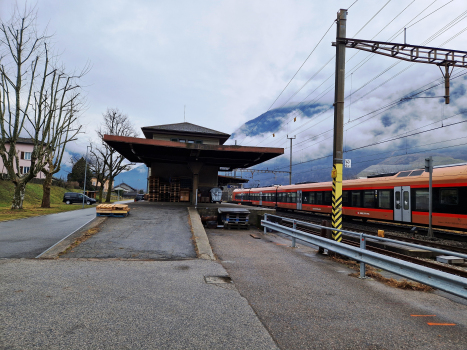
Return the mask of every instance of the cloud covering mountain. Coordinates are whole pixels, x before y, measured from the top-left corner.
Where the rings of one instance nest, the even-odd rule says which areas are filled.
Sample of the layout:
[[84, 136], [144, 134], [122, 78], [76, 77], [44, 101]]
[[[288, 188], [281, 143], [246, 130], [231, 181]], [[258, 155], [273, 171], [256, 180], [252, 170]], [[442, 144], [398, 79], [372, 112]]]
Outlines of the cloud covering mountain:
[[[356, 95], [347, 94], [346, 103], [344, 133], [344, 158], [352, 160], [352, 168], [344, 170], [344, 178], [349, 178], [422, 167], [425, 156], [433, 155], [435, 165], [463, 162], [467, 160], [467, 103], [466, 96], [467, 74], [460, 72], [451, 82], [451, 104], [445, 105], [442, 95], [444, 91], [443, 80], [439, 78], [426, 84], [418, 84], [419, 77], [399, 90], [395, 90], [387, 96], [382, 95], [365, 99]], [[286, 136], [297, 136], [293, 141], [293, 183], [309, 181], [329, 181], [332, 166], [333, 108], [331, 103], [305, 103], [273, 109], [247, 122], [234, 132], [228, 142], [254, 146], [281, 147], [285, 148], [285, 154], [255, 168], [288, 171], [289, 165], [290, 142]], [[278, 173], [254, 174], [250, 186], [288, 183], [288, 174]], [[244, 176], [251, 178], [252, 174], [248, 172]], [[351, 97], [357, 101], [351, 103]]]

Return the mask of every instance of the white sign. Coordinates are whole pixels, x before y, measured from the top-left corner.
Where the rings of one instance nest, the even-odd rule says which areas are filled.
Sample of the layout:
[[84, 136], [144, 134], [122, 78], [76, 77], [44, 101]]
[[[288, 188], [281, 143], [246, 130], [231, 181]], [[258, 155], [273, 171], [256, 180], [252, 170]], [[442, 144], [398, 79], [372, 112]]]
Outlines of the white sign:
[[351, 168], [351, 159], [345, 159], [345, 168]]

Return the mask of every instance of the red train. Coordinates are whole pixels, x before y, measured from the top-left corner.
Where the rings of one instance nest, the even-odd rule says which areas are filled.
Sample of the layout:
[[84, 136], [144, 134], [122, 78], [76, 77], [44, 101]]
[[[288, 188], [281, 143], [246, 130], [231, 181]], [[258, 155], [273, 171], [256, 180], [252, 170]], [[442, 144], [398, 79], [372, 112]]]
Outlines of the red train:
[[[422, 169], [418, 169], [387, 175], [381, 175], [360, 179], [343, 181], [343, 213], [344, 217], [381, 220], [415, 224], [428, 225], [429, 217], [429, 197], [428, 193], [429, 174]], [[242, 203], [260, 206], [298, 210], [331, 214], [331, 205], [332, 199], [331, 188], [332, 182], [315, 183], [234, 190], [232, 200], [237, 203]], [[433, 195], [432, 206], [433, 210], [432, 223], [434, 227], [467, 230], [467, 164], [446, 165], [433, 168]]]

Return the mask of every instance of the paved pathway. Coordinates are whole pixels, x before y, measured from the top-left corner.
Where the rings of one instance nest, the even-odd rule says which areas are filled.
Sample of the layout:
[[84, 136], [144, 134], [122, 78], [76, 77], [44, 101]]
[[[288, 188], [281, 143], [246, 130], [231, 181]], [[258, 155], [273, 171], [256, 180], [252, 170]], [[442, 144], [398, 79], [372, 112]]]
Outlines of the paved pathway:
[[1, 349], [156, 349], [241, 349], [272, 350], [277, 348], [274, 342], [244, 298], [236, 291], [233, 285], [205, 283], [205, 276], [227, 275], [219, 263], [199, 259], [178, 261], [120, 261], [101, 259], [78, 259], [38, 260], [12, 259], [0, 261], [0, 345]]
[[197, 258], [193, 243], [187, 208], [183, 206], [172, 206], [168, 203], [164, 206], [159, 206], [149, 202], [136, 202], [128, 204], [131, 208], [130, 215], [125, 218], [108, 218], [101, 227], [99, 232], [62, 257], [67, 258], [111, 258], [134, 259], [184, 259]]
[[[241, 294], [246, 298], [281, 349], [456, 349], [467, 350], [467, 300], [455, 297], [450, 300], [433, 293], [409, 291], [392, 288], [374, 280], [362, 280], [347, 275], [353, 271], [320, 255], [313, 249], [300, 245], [298, 249], [289, 248], [292, 242], [272, 234], [263, 235], [259, 230], [253, 233], [262, 239], [255, 239], [249, 235], [252, 231], [207, 230], [214, 253], [218, 256]], [[454, 325], [429, 326], [428, 322]]]
[[95, 217], [95, 208], [88, 208], [66, 212], [23, 219], [3, 222], [0, 222], [0, 258], [34, 258], [68, 235], [76, 230], [91, 220]]

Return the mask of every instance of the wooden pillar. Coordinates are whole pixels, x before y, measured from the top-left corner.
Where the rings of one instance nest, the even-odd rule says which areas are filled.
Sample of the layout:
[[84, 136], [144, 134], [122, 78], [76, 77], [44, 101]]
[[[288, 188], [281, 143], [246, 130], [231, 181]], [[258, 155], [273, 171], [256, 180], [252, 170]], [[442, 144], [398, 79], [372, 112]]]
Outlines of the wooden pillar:
[[195, 205], [196, 201], [196, 197], [197, 191], [199, 184], [199, 173], [203, 165], [203, 163], [199, 162], [189, 162], [188, 165], [190, 169], [192, 172], [193, 176], [192, 181], [193, 179], [192, 186], [192, 193], [191, 204]]

